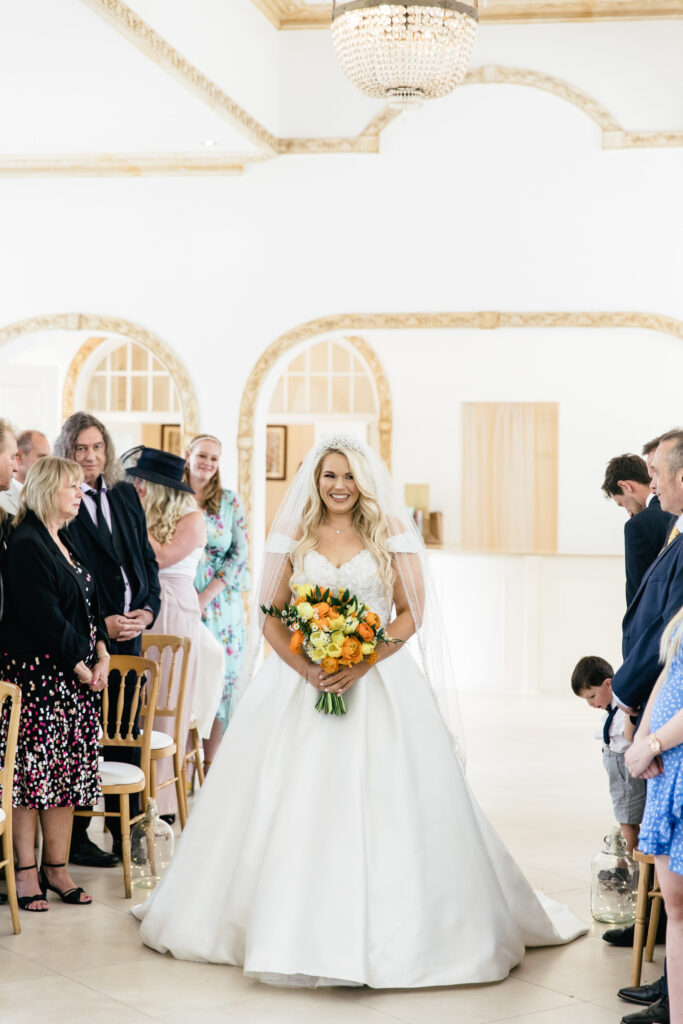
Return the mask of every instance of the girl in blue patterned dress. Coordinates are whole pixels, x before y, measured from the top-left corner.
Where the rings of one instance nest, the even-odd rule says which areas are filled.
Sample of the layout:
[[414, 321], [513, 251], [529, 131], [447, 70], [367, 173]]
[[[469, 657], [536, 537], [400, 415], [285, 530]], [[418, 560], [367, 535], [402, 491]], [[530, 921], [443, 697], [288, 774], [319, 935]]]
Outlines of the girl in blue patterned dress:
[[192, 439], [188, 447], [186, 476], [205, 515], [207, 535], [207, 543], [194, 580], [204, 623], [225, 649], [225, 682], [221, 700], [210, 736], [204, 739], [205, 768], [210, 764], [230, 718], [232, 697], [235, 683], [241, 672], [245, 646], [245, 628], [241, 592], [251, 588], [248, 564], [248, 544], [246, 520], [238, 494], [221, 486], [219, 464], [222, 447], [220, 441], [212, 435], [202, 434]]
[[683, 644], [683, 608], [668, 625], [662, 637], [661, 652], [665, 666], [650, 697], [632, 747], [626, 754], [626, 762], [631, 774], [648, 779], [646, 809], [639, 836], [639, 850], [655, 856], [656, 869], [668, 915], [666, 946], [671, 1024], [683, 1024]]

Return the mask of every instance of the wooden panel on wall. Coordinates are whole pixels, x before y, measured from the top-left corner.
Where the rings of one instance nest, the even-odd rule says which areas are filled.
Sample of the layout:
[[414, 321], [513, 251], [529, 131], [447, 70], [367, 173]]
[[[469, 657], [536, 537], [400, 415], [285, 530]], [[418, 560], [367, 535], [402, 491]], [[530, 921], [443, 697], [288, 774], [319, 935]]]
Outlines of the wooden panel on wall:
[[557, 550], [558, 428], [558, 403], [463, 403], [463, 528], [462, 545], [465, 550], [519, 553], [551, 553]]

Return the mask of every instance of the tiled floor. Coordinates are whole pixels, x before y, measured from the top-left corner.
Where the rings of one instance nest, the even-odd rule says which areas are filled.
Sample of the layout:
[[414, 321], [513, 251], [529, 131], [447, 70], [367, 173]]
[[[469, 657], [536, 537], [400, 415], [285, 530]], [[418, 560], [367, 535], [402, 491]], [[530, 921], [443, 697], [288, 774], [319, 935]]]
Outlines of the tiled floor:
[[[617, 999], [616, 990], [629, 981], [630, 950], [614, 949], [600, 940], [604, 926], [593, 925], [588, 935], [567, 946], [528, 951], [524, 961], [500, 984], [408, 991], [274, 989], [244, 978], [238, 968], [180, 962], [147, 950], [139, 941], [137, 923], [129, 913], [130, 903], [122, 898], [121, 870], [74, 869], [74, 877], [94, 895], [94, 905], [81, 909], [62, 905], [53, 898], [47, 915], [21, 914], [22, 934], [12, 936], [8, 909], [0, 906], [0, 1024], [134, 1024], [146, 1021], [183, 1024], [491, 1024], [611, 1024], [635, 1009]], [[534, 886], [564, 902], [589, 923], [589, 864], [613, 818], [597, 742], [591, 737], [598, 717], [571, 695], [469, 695], [462, 700], [469, 745], [469, 777], [482, 804]], [[652, 965], [645, 965], [644, 980], [653, 980], [661, 974], [663, 948], [659, 946]]]

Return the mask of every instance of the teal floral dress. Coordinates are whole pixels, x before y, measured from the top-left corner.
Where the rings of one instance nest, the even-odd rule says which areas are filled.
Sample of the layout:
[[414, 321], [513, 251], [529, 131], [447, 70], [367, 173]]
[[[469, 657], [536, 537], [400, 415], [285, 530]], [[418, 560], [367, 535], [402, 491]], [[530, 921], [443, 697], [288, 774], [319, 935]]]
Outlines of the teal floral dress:
[[218, 513], [214, 515], [205, 511], [207, 542], [195, 576], [194, 585], [199, 593], [215, 578], [222, 580], [226, 586], [206, 608], [204, 614], [204, 624], [225, 649], [225, 683], [217, 715], [225, 730], [230, 719], [233, 691], [242, 667], [245, 649], [245, 628], [241, 592], [250, 589], [251, 583], [248, 565], [248, 544], [246, 520], [239, 497], [234, 491], [223, 490]]

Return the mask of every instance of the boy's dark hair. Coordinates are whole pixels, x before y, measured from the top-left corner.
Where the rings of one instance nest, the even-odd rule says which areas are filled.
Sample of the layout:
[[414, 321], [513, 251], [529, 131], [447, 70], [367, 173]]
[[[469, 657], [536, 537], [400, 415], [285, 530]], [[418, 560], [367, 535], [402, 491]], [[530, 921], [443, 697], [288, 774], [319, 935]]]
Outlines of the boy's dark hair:
[[605, 477], [602, 487], [603, 492], [607, 498], [623, 493], [618, 481], [632, 481], [650, 486], [650, 479], [646, 463], [642, 457], [632, 454], [623, 454], [610, 460], [606, 468]]
[[599, 687], [605, 679], [613, 677], [614, 671], [611, 665], [604, 659], [598, 656], [587, 656], [580, 659], [573, 671], [571, 679], [571, 686], [574, 693], [579, 696], [586, 690], [592, 687]]

